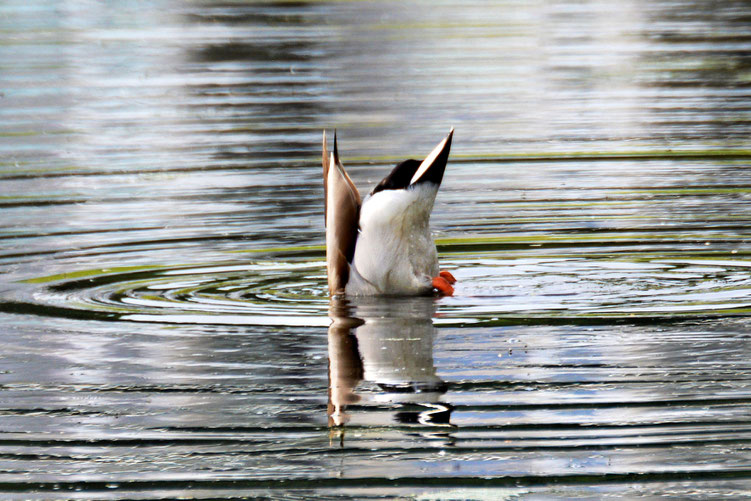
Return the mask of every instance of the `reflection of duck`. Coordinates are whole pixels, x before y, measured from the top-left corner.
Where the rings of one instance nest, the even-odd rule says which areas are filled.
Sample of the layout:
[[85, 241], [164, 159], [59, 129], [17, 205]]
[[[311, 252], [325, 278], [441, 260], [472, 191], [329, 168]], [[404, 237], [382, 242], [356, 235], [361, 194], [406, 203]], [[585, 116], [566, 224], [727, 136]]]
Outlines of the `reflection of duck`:
[[429, 218], [447, 163], [454, 128], [422, 162], [407, 160], [397, 165], [373, 190], [363, 202], [356, 187], [345, 171], [339, 159], [336, 136], [334, 140], [334, 151], [329, 155], [324, 131], [323, 146], [323, 169], [326, 205], [326, 235], [329, 294], [370, 295], [392, 294], [401, 295], [424, 294], [434, 290], [447, 295], [453, 294], [454, 277], [448, 272], [439, 272], [436, 247], [429, 230]]
[[448, 385], [437, 376], [432, 354], [435, 329], [431, 320], [436, 307], [431, 297], [404, 298], [397, 301], [372, 298], [354, 298], [349, 302], [339, 298], [332, 298], [330, 310], [331, 324], [329, 331], [329, 425], [340, 426], [349, 421], [345, 406], [362, 401], [356, 390], [361, 381], [373, 382], [385, 392], [374, 396], [373, 401], [401, 405], [395, 417], [399, 422], [432, 425], [448, 425], [452, 407], [440, 401]]

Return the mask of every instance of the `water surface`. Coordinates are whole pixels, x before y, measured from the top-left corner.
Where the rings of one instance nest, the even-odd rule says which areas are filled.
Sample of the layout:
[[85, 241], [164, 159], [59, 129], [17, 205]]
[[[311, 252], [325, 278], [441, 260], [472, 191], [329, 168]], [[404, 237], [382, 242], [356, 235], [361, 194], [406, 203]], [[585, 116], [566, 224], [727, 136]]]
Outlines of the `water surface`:
[[[19, 499], [220, 497], [446, 499], [661, 497], [724, 499], [747, 495], [751, 487], [751, 348], [751, 143], [751, 4], [740, 0], [710, 6], [691, 1], [489, 2], [120, 2], [116, 5], [11, 1], [0, 6], [0, 482], [2, 497]], [[453, 125], [456, 129], [452, 155], [432, 218], [443, 266], [459, 279], [454, 297], [329, 300], [326, 291], [320, 149], [321, 130], [337, 128], [343, 161], [363, 193], [371, 189], [400, 159], [425, 156]]]

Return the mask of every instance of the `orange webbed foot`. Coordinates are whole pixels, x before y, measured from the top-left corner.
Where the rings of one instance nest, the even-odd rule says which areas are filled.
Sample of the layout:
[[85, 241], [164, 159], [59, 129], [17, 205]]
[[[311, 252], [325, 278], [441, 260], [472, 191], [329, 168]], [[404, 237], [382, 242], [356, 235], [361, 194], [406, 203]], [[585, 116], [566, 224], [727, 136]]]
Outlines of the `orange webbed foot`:
[[456, 279], [449, 271], [443, 270], [439, 272], [439, 276], [445, 279], [448, 283], [452, 285], [456, 283]]
[[440, 294], [446, 296], [450, 296], [454, 294], [454, 289], [447, 279], [442, 276], [432, 278], [432, 285], [435, 290]]

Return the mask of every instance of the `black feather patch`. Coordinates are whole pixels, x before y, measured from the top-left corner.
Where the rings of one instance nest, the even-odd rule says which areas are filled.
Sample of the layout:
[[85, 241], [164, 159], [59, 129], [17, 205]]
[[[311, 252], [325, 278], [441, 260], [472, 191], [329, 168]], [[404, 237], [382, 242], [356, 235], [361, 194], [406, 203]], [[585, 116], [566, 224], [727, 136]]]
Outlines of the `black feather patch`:
[[375, 187], [371, 193], [372, 194], [385, 190], [391, 190], [406, 189], [409, 185], [411, 180], [421, 163], [420, 161], [409, 159], [400, 163]]

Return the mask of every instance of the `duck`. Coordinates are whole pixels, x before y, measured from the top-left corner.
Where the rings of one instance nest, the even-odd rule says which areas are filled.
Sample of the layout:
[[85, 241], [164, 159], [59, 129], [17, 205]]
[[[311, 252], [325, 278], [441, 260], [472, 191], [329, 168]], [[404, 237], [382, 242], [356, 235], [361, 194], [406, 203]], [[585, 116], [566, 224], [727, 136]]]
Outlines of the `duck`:
[[456, 278], [448, 271], [440, 271], [436, 245], [430, 231], [429, 220], [448, 160], [454, 130], [453, 126], [447, 136], [421, 161], [410, 159], [400, 162], [372, 190], [364, 199], [341, 163], [335, 130], [333, 151], [329, 153], [324, 129], [322, 155], [325, 204], [326, 256], [328, 287], [330, 296], [403, 296], [437, 294], [444, 296], [453, 295]]

